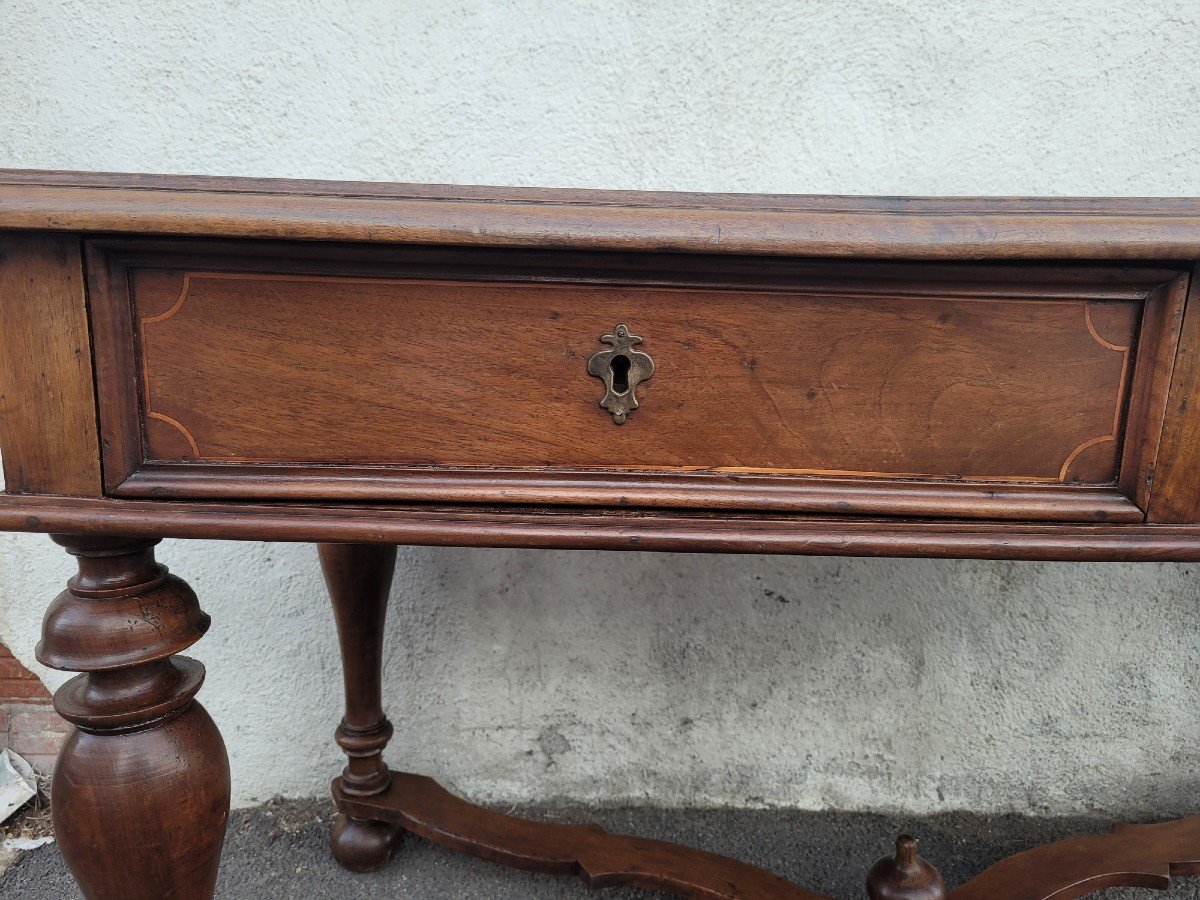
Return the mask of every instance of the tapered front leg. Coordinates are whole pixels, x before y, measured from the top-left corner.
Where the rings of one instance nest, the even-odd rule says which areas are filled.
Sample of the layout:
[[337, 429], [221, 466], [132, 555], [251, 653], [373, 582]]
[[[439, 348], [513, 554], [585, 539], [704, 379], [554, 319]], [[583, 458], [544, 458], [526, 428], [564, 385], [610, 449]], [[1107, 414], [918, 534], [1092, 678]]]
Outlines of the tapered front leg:
[[57, 842], [84, 895], [91, 900], [208, 900], [214, 893], [230, 802], [229, 766], [224, 744], [212, 719], [194, 698], [206, 674], [201, 663], [175, 654], [199, 640], [210, 624], [190, 587], [154, 561], [154, 542], [118, 537], [58, 536], [53, 538], [77, 558], [79, 571], [46, 613], [37, 659], [55, 669], [84, 672], [66, 683], [54, 696], [55, 709], [75, 727], [59, 757], [52, 784], [52, 809]]
[[[387, 791], [391, 777], [381, 755], [394, 731], [382, 708], [382, 652], [387, 603], [393, 578], [397, 551], [394, 545], [340, 544], [321, 544], [318, 551], [333, 606], [339, 636], [345, 688], [345, 714], [336, 732], [336, 740], [349, 758], [341, 779], [341, 791], [350, 797], [370, 797]], [[368, 871], [387, 862], [401, 830], [394, 824], [338, 814], [330, 841], [334, 856], [341, 865], [354, 871]]]

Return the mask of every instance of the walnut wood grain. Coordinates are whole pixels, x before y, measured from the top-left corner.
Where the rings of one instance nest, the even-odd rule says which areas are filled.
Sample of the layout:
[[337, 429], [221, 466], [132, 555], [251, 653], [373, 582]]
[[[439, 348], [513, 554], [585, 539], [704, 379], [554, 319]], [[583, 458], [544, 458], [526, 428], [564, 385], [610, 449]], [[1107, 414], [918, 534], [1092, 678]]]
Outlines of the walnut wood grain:
[[1200, 522], [1200, 394], [1200, 268], [1191, 279], [1190, 293], [1183, 321], [1181, 338], [1167, 400], [1161, 447], [1154, 470], [1153, 488], [1148, 511], [1148, 521], [1163, 523]]
[[[134, 311], [139, 323], [144, 413], [169, 428], [146, 427], [148, 459], [168, 461], [339, 463], [496, 467], [685, 468], [797, 474], [960, 478], [1002, 481], [1114, 482], [1132, 347], [1141, 313], [1139, 304], [992, 300], [987, 304], [942, 297], [828, 297], [635, 287], [518, 286], [326, 277], [144, 271], [133, 272]], [[598, 407], [597, 383], [586, 377], [586, 360], [599, 348], [606, 321], [635, 323], [655, 361], [656, 377], [642, 385], [639, 413], [621, 430]]]
[[651, 511], [610, 512], [564, 508], [440, 507], [425, 505], [317, 505], [274, 503], [212, 503], [169, 501], [98, 500], [0, 495], [0, 530], [39, 532], [70, 531], [84, 533], [234, 540], [385, 543], [416, 545], [707, 552], [1092, 561], [1200, 561], [1200, 526], [1164, 526], [996, 523]]
[[90, 346], [79, 237], [72, 235], [0, 233], [0, 435], [6, 488], [12, 492], [99, 496], [101, 492], [100, 463]]
[[321, 566], [334, 611], [343, 662], [345, 712], [336, 739], [349, 758], [343, 775], [346, 791], [357, 796], [367, 796], [384, 791], [388, 783], [388, 772], [381, 755], [394, 731], [383, 710], [382, 686], [383, 640], [388, 598], [395, 568], [397, 552], [395, 545], [347, 544], [320, 544], [318, 550]]
[[[228, 801], [228, 769], [217, 729], [193, 700], [204, 671], [177, 655], [208, 626], [191, 592], [154, 563], [150, 544], [162, 537], [322, 542], [346, 660], [347, 713], [338, 739], [352, 759], [336, 793], [342, 812], [332, 838], [340, 861], [361, 870], [383, 862], [404, 828], [509, 864], [703, 897], [817, 898], [761, 870], [707, 854], [580, 827], [533, 825], [473, 808], [417, 775], [388, 779], [380, 756], [388, 733], [378, 678], [383, 609], [394, 544], [1028, 559], [1200, 561], [1200, 433], [1194, 399], [1200, 388], [1199, 200], [922, 199], [661, 194], [0, 171], [0, 438], [9, 493], [0, 495], [0, 530], [60, 532], [82, 569], [45, 617], [42, 661], [84, 673], [57, 693], [57, 708], [80, 729], [67, 745], [55, 794], [60, 842], [88, 897], [210, 896]], [[1060, 900], [1114, 884], [1162, 887], [1171, 874], [1200, 874], [1198, 818], [1053, 844], [1001, 862], [949, 895], [960, 900]], [[638, 388], [639, 411], [618, 430], [603, 410], [585, 362], [617, 323], [642, 334], [656, 374]], [[941, 898], [941, 881], [905, 838], [871, 876], [873, 897]]]
[[[591, 887], [633, 886], [690, 898], [755, 898], [759, 900], [824, 900], [822, 896], [759, 868], [725, 857], [663, 842], [611, 834], [596, 825], [568, 825], [541, 823], [501, 814], [457, 798], [428, 777], [393, 771], [389, 789], [366, 798], [347, 794], [340, 778], [333, 782], [334, 799], [341, 813], [371, 821], [392, 822], [439, 845], [508, 866], [545, 874], [578, 876]], [[1175, 821], [1150, 825], [1117, 825], [1112, 833], [1073, 838], [1022, 852], [997, 863], [948, 894], [934, 866], [917, 855], [915, 840], [906, 836], [899, 838], [896, 854], [879, 860], [868, 875], [868, 895], [877, 900], [1065, 900], [1110, 887], [1129, 886], [1166, 889], [1174, 876], [1200, 874], [1200, 819], [1199, 815]]]
[[[764, 261], [748, 267], [706, 256], [681, 269], [673, 258], [520, 251], [400, 251], [347, 247], [106, 240], [89, 243], [108, 490], [129, 497], [365, 499], [666, 506], [1043, 520], [1136, 521], [1145, 513], [1114, 484], [1104, 492], [1064, 492], [1055, 482], [1112, 484], [1121, 453], [1132, 472], [1152, 452], [1174, 349], [1175, 321], [1164, 311], [1179, 273], [1152, 267], [1000, 267]], [[659, 394], [628, 429], [614, 429], [598, 406], [593, 380], [582, 374], [604, 318], [637, 315], [660, 335]], [[1006, 479], [1041, 484], [1045, 493], [1011, 491]], [[296, 460], [325, 460], [326, 468], [287, 464], [281, 446]], [[306, 307], [321, 308], [322, 328], [308, 329]], [[853, 470], [869, 484], [855, 485], [844, 476]], [[141, 384], [141, 409], [127, 386]], [[676, 481], [664, 467], [694, 475]], [[1140, 429], [1126, 440], [1126, 417]]]
[[434, 843], [505, 865], [546, 874], [577, 876], [591, 887], [632, 886], [699, 900], [728, 900], [741, 897], [763, 900], [829, 900], [823, 896], [796, 885], [766, 870], [725, 857], [660, 841], [610, 834], [597, 825], [568, 825], [539, 823], [506, 815], [462, 801], [425, 776], [393, 772], [391, 785], [385, 793], [364, 799], [343, 792], [341, 778], [333, 783], [334, 798], [341, 813], [362, 818], [394, 822]]
[[827, 257], [936, 259], [1047, 259], [1194, 260], [1200, 257], [1200, 201], [1189, 199], [1112, 199], [882, 198], [688, 194], [410, 185], [0, 170], [0, 228], [119, 233], [175, 234], [497, 246], [545, 246], [638, 251], [657, 250]]
[[1117, 825], [1112, 833], [1072, 838], [1023, 852], [1003, 860], [949, 893], [949, 900], [1067, 900], [1110, 887], [1126, 886], [1167, 889], [1172, 877], [1200, 874], [1200, 814], [1171, 822], [1146, 825]]
[[1135, 362], [1120, 479], [1121, 490], [1143, 510], [1149, 509], [1167, 410], [1169, 392], [1178, 354], [1180, 332], [1185, 311], [1190, 278], [1188, 273], [1182, 273], [1155, 288], [1145, 309], [1138, 341], [1139, 348], [1154, 347], [1156, 352], [1137, 352]]
[[38, 661], [53, 668], [82, 672], [54, 693], [55, 710], [74, 726], [57, 760], [52, 787], [55, 838], [73, 875], [88, 900], [210, 900], [214, 893], [229, 810], [231, 783], [225, 748], [216, 725], [195, 698], [204, 680], [204, 666], [178, 654], [204, 636], [210, 623], [189, 586], [154, 560], [154, 541], [118, 536], [56, 535], [54, 539], [78, 559], [79, 571], [47, 611], [37, 652]]
[[145, 456], [144, 438], [141, 429], [129, 427], [129, 423], [137, 422], [141, 415], [140, 397], [142, 390], [134, 340], [131, 309], [128, 299], [128, 276], [124, 269], [98, 252], [92, 244], [85, 244], [84, 250], [92, 324], [95, 341], [93, 347], [93, 366], [96, 382], [96, 410], [104, 432], [101, 454], [105, 493], [110, 493], [132, 472], [138, 468]]
[[1113, 486], [983, 483], [891, 479], [811, 478], [800, 479], [745, 473], [663, 473], [657, 472], [488, 469], [472, 471], [441, 468], [313, 467], [280, 465], [235, 467], [226, 464], [146, 463], [112, 490], [116, 496], [142, 499], [193, 498], [215, 500], [308, 500], [398, 502], [411, 501], [476, 504], [528, 503], [591, 506], [629, 506], [634, 498], [643, 507], [748, 510], [847, 515], [885, 514], [898, 516], [1034, 521], [1142, 522], [1144, 511]]
[[[382, 690], [383, 642], [388, 600], [396, 563], [397, 549], [394, 545], [350, 544], [321, 544], [318, 551], [337, 626], [345, 692], [345, 712], [334, 737], [348, 759], [340, 781], [345, 794], [357, 797], [370, 797], [387, 792], [392, 776], [381, 756], [394, 731], [384, 712]], [[374, 869], [388, 862], [399, 830], [393, 823], [339, 813], [331, 833], [331, 849], [336, 860], [347, 869], [360, 872]]]
[[903, 835], [897, 839], [895, 852], [881, 858], [872, 866], [867, 878], [867, 893], [869, 900], [946, 900], [946, 890], [942, 877], [935, 867], [919, 855], [917, 840], [909, 835]]

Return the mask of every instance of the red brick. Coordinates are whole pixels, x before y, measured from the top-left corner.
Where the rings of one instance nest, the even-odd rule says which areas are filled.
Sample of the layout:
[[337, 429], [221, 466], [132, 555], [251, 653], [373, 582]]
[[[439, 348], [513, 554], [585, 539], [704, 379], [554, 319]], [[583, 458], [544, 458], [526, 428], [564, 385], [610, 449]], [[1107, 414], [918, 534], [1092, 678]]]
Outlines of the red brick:
[[68, 724], [50, 707], [37, 704], [14, 704], [7, 706], [7, 710], [13, 728], [36, 728], [40, 729], [65, 731], [69, 729]]
[[50, 709], [37, 706], [13, 706], [9, 711], [8, 747], [32, 762], [35, 757], [43, 759], [43, 764], [34, 766], [40, 771], [47, 771], [44, 762], [44, 758], [56, 756], [69, 731], [69, 726]]
[[55, 760], [70, 728], [50, 707], [50, 694], [33, 673], [21, 666], [8, 649], [0, 643], [0, 746], [8, 747], [26, 759], [39, 772], [47, 774], [53, 771]]
[[11, 739], [11, 749], [21, 756], [27, 759], [33, 756], [56, 756], [60, 750], [66, 738], [64, 734], [38, 733], [29, 735], [14, 735]]
[[14, 679], [0, 679], [0, 703], [25, 702], [40, 700], [45, 701], [49, 700], [49, 695], [45, 688], [40, 682]]
[[0, 679], [16, 678], [28, 680], [37, 680], [35, 675], [27, 669], [16, 659], [9, 656], [0, 658]]
[[0, 736], [6, 737], [7, 746], [27, 758], [31, 756], [52, 756], [57, 754], [71, 728], [53, 709], [39, 704], [13, 703], [5, 709], [8, 726], [6, 732], [0, 732]]
[[33, 673], [20, 664], [12, 655], [8, 648], [0, 643], [0, 707], [15, 701], [27, 702], [35, 700], [49, 702], [49, 693]]

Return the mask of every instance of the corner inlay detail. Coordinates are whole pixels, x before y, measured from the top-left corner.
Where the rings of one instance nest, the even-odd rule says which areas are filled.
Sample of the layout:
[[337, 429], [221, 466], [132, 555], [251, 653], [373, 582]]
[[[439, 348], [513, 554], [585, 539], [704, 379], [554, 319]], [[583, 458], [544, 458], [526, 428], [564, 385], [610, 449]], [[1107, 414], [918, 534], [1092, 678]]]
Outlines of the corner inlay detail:
[[1122, 368], [1114, 411], [1112, 429], [1109, 434], [1095, 437], [1078, 445], [1067, 457], [1060, 470], [1058, 481], [1062, 483], [1067, 482], [1071, 466], [1082, 453], [1094, 446], [1116, 441], [1120, 431], [1120, 421], [1127, 389], [1130, 345], [1119, 345], [1105, 340], [1098, 332], [1093, 322], [1090, 303], [1084, 303], [1085, 324], [1093, 340], [1108, 350], [1123, 353]]
[[[204, 455], [193, 433], [180, 419], [154, 410], [151, 371], [145, 350], [147, 326], [162, 324], [175, 317], [184, 307], [196, 280], [241, 281], [395, 284], [412, 284], [412, 279], [257, 273], [192, 271], [183, 273], [182, 288], [174, 303], [163, 312], [142, 317], [137, 321], [141, 348], [140, 359], [144, 416], [173, 427], [186, 441], [196, 462], [264, 463], [278, 461], [248, 456]], [[1025, 475], [973, 476], [952, 476], [964, 482], [1011, 482], [1053, 484], [1068, 484], [1070, 471], [1077, 458], [1092, 447], [1119, 440], [1122, 413], [1129, 388], [1130, 345], [1111, 342], [1100, 334], [1093, 320], [1091, 302], [1083, 300], [1083, 321], [1091, 338], [1102, 348], [1124, 355], [1110, 432], [1084, 440], [1070, 451], [1056, 476]], [[622, 424], [638, 406], [632, 376], [627, 391], [617, 392], [610, 383], [612, 372], [611, 366], [599, 366], [594, 362], [600, 357], [610, 358], [622, 354], [638, 361], [645, 357], [637, 381], [645, 381], [654, 373], [654, 363], [645, 352], [631, 349], [643, 339], [630, 333], [626, 325], [618, 325], [612, 334], [604, 335], [601, 340], [612, 345], [612, 349], [600, 351], [589, 358], [588, 373], [605, 381], [607, 392], [599, 404], [612, 413], [615, 424]], [[944, 472], [873, 471], [831, 468], [775, 468], [744, 466], [706, 466], [705, 471], [840, 477], [884, 478], [945, 478]], [[674, 470], [673, 466], [651, 466], [648, 470]], [[617, 345], [622, 342], [627, 345], [624, 351]], [[453, 466], [465, 470], [471, 466]], [[550, 287], [546, 285], [529, 285], [533, 287]]]

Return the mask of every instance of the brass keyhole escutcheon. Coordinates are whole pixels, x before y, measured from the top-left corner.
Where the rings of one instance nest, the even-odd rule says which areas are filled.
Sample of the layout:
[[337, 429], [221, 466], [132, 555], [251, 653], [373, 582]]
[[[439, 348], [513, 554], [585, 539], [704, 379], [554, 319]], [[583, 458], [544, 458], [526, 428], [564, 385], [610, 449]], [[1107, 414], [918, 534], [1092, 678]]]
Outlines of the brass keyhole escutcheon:
[[610, 345], [610, 349], [598, 351], [589, 359], [587, 370], [589, 374], [602, 380], [607, 390], [599, 405], [611, 413], [615, 424], [619, 425], [625, 422], [630, 412], [638, 407], [635, 391], [638, 384], [650, 378], [654, 371], [654, 363], [650, 356], [643, 351], [632, 349], [644, 339], [631, 333], [627, 325], [619, 324], [613, 329], [613, 333], [601, 336], [600, 342]]

